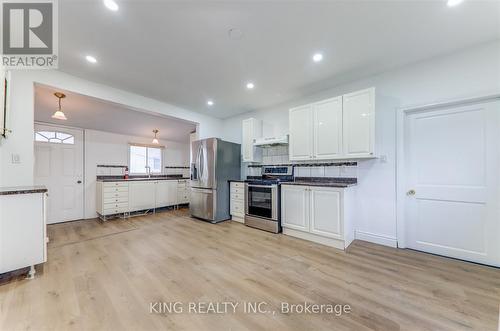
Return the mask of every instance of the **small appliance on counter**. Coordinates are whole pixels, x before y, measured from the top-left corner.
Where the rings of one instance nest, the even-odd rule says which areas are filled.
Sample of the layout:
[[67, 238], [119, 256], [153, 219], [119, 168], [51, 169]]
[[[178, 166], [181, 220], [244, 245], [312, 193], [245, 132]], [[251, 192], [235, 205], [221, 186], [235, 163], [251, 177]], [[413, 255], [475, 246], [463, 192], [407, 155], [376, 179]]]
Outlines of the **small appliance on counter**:
[[262, 177], [258, 179], [245, 180], [245, 218], [244, 216], [245, 225], [274, 233], [281, 233], [280, 206], [280, 182], [293, 181], [293, 166], [264, 166], [262, 169]]
[[191, 216], [215, 223], [230, 219], [229, 206], [229, 180], [240, 179], [240, 161], [241, 145], [229, 142], [216, 138], [210, 138], [192, 142], [191, 165], [191, 195], [189, 208]]

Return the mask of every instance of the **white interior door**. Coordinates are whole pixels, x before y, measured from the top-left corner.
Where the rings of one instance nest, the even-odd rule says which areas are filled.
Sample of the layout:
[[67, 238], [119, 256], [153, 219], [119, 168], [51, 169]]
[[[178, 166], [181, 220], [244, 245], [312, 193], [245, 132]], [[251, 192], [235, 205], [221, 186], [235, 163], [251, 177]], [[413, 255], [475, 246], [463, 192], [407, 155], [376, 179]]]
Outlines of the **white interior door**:
[[48, 189], [47, 208], [47, 223], [56, 223], [81, 219], [84, 219], [84, 195], [83, 172], [83, 133], [81, 130], [47, 125], [35, 124], [35, 184], [40, 185], [45, 185]]
[[428, 252], [475, 262], [500, 266], [499, 172], [500, 136], [500, 101], [479, 104], [459, 106], [410, 114], [406, 118], [405, 129], [405, 166], [407, 195], [405, 205], [405, 222], [407, 247]]

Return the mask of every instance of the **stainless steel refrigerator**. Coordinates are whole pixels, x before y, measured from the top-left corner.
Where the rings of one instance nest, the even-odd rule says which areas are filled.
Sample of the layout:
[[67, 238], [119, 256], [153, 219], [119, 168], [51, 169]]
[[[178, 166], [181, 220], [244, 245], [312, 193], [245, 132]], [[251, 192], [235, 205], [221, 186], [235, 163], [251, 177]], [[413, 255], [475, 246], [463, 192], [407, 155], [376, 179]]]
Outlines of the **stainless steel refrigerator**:
[[230, 143], [217, 138], [209, 138], [207, 139], [192, 141], [191, 152], [191, 181], [190, 210], [191, 216], [216, 223], [230, 218], [229, 207], [229, 180], [240, 179], [240, 152], [241, 148], [240, 144]]

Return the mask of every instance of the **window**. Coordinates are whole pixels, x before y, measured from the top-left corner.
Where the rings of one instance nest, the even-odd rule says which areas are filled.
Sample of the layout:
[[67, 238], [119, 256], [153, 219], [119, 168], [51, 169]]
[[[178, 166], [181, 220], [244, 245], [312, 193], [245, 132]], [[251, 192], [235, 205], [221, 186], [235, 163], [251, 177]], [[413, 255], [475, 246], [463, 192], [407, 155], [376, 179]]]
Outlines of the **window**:
[[151, 173], [155, 173], [157, 174], [162, 172], [162, 148], [151, 147], [135, 145], [130, 145], [130, 150], [129, 168], [131, 174], [147, 174], [148, 172], [147, 168], [149, 167]]
[[72, 135], [60, 132], [52, 131], [39, 131], [35, 133], [35, 141], [40, 142], [56, 143], [61, 144], [74, 144], [74, 136]]

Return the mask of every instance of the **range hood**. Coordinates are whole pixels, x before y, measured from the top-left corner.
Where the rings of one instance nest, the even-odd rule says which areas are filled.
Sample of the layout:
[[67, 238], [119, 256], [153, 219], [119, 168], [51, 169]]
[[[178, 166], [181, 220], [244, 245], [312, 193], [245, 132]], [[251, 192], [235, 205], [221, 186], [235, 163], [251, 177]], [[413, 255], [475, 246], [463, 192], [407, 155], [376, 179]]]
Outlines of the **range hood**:
[[284, 145], [288, 145], [288, 135], [283, 135], [285, 136], [273, 137], [258, 138], [254, 140], [254, 146], [263, 147], [267, 147]]

